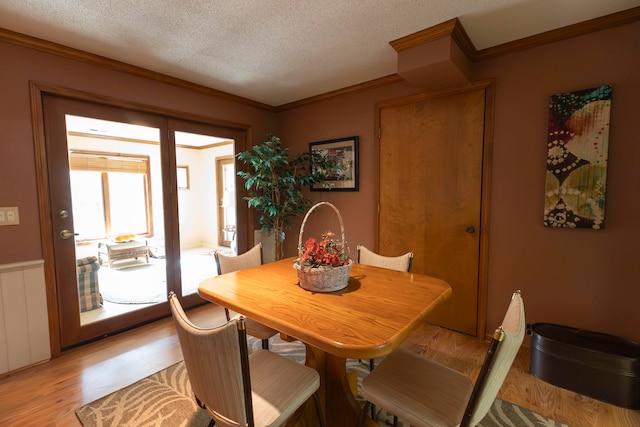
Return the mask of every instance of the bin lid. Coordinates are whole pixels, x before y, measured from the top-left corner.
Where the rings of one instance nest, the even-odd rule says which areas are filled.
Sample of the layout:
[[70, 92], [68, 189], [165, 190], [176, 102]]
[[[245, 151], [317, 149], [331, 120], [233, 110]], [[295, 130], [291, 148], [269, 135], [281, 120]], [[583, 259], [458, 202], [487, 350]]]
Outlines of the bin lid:
[[536, 323], [531, 326], [533, 333], [542, 337], [559, 342], [573, 345], [591, 350], [610, 354], [614, 354], [629, 358], [640, 358], [640, 344], [630, 340], [612, 335], [569, 327], [550, 323]]

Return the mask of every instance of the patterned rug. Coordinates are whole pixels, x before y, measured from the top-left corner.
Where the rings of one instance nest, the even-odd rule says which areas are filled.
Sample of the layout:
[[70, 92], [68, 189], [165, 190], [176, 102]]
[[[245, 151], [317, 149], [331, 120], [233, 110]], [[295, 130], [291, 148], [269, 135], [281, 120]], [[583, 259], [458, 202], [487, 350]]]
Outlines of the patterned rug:
[[[75, 412], [84, 427], [137, 427], [141, 426], [154, 427], [173, 427], [177, 426], [192, 427], [207, 426], [211, 419], [206, 411], [197, 406], [193, 397], [186, 370], [182, 361], [142, 380], [82, 407]], [[497, 399], [488, 414], [479, 425], [483, 427], [543, 426], [548, 427], [567, 427], [569, 426], [508, 402]], [[298, 342], [284, 342], [277, 336], [270, 340], [270, 350], [303, 363], [305, 356], [304, 346]], [[368, 372], [368, 361], [347, 360], [347, 370], [355, 370], [358, 375], [358, 383]], [[392, 424], [392, 415], [379, 412], [376, 418], [380, 427]], [[259, 340], [249, 337], [250, 351], [257, 351], [261, 346]], [[408, 427], [400, 419], [399, 426]]]

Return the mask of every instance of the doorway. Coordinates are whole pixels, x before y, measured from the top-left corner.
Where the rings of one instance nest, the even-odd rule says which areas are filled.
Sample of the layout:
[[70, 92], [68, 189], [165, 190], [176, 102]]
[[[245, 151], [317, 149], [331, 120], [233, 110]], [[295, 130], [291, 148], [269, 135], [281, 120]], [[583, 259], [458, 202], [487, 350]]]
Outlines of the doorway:
[[216, 158], [216, 176], [217, 190], [216, 194], [219, 203], [219, 207], [217, 212], [218, 236], [218, 244], [222, 247], [228, 247], [231, 255], [237, 255], [236, 234], [236, 217], [235, 162], [233, 156], [225, 156]]
[[486, 264], [486, 235], [489, 172], [488, 145], [486, 138], [486, 101], [489, 81], [469, 86], [383, 102], [378, 105], [378, 118], [381, 131], [378, 150], [379, 170], [378, 251], [385, 256], [414, 251], [413, 272], [426, 274], [441, 278], [448, 282], [453, 290], [451, 298], [429, 316], [429, 321], [463, 333], [484, 338], [484, 311], [482, 302], [486, 293], [485, 273], [481, 266]]
[[[210, 204], [194, 205], [202, 193], [216, 194], [215, 170], [211, 166], [217, 156], [229, 156], [244, 148], [245, 130], [163, 115], [161, 111], [145, 111], [123, 107], [121, 102], [110, 104], [94, 102], [90, 95], [82, 94], [77, 99], [60, 96], [53, 91], [32, 87], [42, 101], [41, 107], [42, 137], [36, 139], [36, 150], [42, 160], [42, 175], [38, 180], [42, 230], [53, 355], [63, 350], [170, 314], [166, 298], [168, 291], [176, 292], [186, 307], [204, 303], [196, 292], [200, 281], [215, 274], [212, 252], [217, 248], [216, 197], [210, 197]], [[83, 282], [97, 294], [85, 301], [81, 287]], [[100, 133], [107, 126], [126, 130], [124, 134]], [[152, 299], [135, 300], [148, 288], [154, 288]], [[237, 206], [240, 225], [247, 219], [242, 206]], [[84, 260], [93, 258], [98, 267], [85, 267]], [[110, 282], [116, 283], [125, 294], [110, 288]], [[83, 126], [71, 123], [79, 118], [86, 121]], [[112, 301], [118, 298], [130, 299], [126, 301]], [[133, 129], [144, 132], [133, 135]], [[196, 242], [192, 236], [201, 236]]]

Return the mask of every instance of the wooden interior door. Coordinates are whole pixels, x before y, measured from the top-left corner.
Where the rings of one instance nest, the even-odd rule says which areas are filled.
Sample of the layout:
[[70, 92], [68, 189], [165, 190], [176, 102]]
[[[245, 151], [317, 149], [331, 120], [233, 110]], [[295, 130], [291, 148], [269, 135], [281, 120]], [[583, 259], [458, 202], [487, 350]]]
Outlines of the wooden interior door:
[[413, 249], [415, 255], [412, 271], [438, 277], [447, 281], [453, 288], [452, 297], [429, 318], [433, 323], [471, 335], [484, 334], [484, 328], [478, 329], [478, 318], [482, 183], [483, 179], [483, 146], [485, 130], [485, 86], [448, 92], [441, 92], [379, 103], [380, 140], [379, 145], [379, 198], [378, 251], [384, 255], [397, 255]]

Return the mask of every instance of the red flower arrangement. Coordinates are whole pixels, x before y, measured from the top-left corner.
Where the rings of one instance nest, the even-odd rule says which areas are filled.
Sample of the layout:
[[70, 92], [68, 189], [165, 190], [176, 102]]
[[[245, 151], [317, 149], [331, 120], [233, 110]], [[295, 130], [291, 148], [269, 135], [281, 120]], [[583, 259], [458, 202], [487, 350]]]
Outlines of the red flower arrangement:
[[328, 268], [339, 267], [345, 265], [349, 262], [349, 258], [345, 253], [345, 242], [336, 242], [333, 238], [335, 233], [328, 231], [321, 235], [322, 239], [320, 242], [313, 238], [307, 239], [302, 249], [301, 264], [303, 270], [307, 271], [312, 268]]

